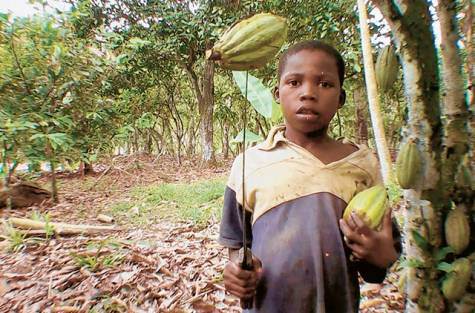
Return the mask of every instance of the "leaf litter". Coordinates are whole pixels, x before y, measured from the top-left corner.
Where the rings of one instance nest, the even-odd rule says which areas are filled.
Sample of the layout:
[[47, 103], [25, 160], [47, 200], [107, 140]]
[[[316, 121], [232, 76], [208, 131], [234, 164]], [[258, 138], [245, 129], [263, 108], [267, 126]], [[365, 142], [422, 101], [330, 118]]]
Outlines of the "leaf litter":
[[[129, 226], [114, 234], [96, 234], [69, 236], [55, 235], [47, 240], [43, 238], [29, 241], [16, 252], [7, 251], [8, 247], [6, 237], [2, 235], [0, 258], [0, 312], [167, 312], [171, 313], [192, 312], [204, 313], [241, 312], [238, 299], [226, 293], [223, 285], [222, 276], [227, 253], [216, 241], [219, 228], [217, 221], [212, 220], [203, 228], [190, 223], [162, 219], [158, 223], [141, 227]], [[103, 224], [97, 217], [100, 213], [98, 208], [103, 208], [124, 197], [127, 190], [137, 185], [143, 186], [172, 181], [187, 182], [226, 176], [230, 163], [222, 161], [213, 167], [199, 167], [194, 160], [187, 160], [179, 167], [172, 158], [162, 157], [158, 160], [145, 156], [131, 156], [109, 161], [96, 167], [96, 173], [85, 187], [84, 177], [73, 173], [60, 174], [61, 187], [60, 192], [61, 204], [0, 212], [2, 218], [30, 216], [32, 210], [47, 213], [55, 222]], [[398, 273], [391, 273], [383, 284], [378, 285], [361, 283], [360, 312], [403, 312], [404, 301], [394, 284], [398, 278]], [[39, 180], [46, 182], [46, 176]]]

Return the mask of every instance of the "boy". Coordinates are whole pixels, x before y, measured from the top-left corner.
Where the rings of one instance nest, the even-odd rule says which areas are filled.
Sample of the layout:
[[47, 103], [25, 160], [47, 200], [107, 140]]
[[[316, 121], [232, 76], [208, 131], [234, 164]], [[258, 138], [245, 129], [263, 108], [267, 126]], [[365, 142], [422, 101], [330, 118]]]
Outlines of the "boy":
[[230, 260], [224, 269], [224, 283], [228, 292], [242, 299], [254, 299], [254, 308], [249, 312], [322, 313], [357, 312], [359, 295], [357, 272], [368, 282], [383, 282], [387, 269], [398, 257], [393, 238], [390, 213], [385, 217], [381, 231], [374, 231], [365, 226], [359, 217], [354, 215], [348, 223], [341, 219], [346, 205], [355, 194], [380, 182], [377, 160], [368, 148], [330, 138], [327, 133], [329, 124], [336, 112], [345, 103], [345, 93], [342, 87], [344, 76], [344, 63], [340, 54], [332, 47], [320, 41], [306, 41], [289, 48], [282, 56], [279, 63], [278, 84], [274, 91], [275, 98], [281, 105], [286, 125], [275, 127], [264, 142], [246, 151], [246, 164], [245, 168], [246, 192], [245, 198], [247, 223], [252, 232], [249, 236], [252, 247], [254, 269], [249, 271], [241, 269], [237, 261], [237, 253], [242, 244], [242, 156], [235, 159], [225, 193], [225, 201], [219, 239], [220, 243], [229, 248]]

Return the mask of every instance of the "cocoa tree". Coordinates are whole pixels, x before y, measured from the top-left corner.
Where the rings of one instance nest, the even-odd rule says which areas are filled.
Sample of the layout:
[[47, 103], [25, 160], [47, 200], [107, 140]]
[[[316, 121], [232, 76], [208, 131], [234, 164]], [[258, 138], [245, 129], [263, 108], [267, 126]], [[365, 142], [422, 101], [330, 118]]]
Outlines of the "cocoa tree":
[[[468, 121], [473, 115], [464, 96], [465, 82], [462, 71], [462, 54], [457, 44], [460, 37], [458, 14], [459, 6], [458, 1], [438, 0], [437, 15], [440, 22], [441, 52], [438, 56], [432, 29], [435, 16], [430, 13], [430, 2], [421, 0], [415, 1], [401, 0], [397, 1], [371, 0], [380, 9], [391, 29], [403, 69], [405, 92], [408, 112], [407, 123], [403, 130], [404, 142], [411, 141], [415, 143], [422, 159], [420, 168], [406, 168], [401, 170], [412, 171], [419, 171], [420, 175], [410, 188], [404, 191], [404, 196], [407, 206], [404, 211], [404, 222], [403, 231], [405, 235], [404, 247], [405, 257], [404, 261], [407, 299], [406, 312], [472, 312], [475, 307], [474, 294], [474, 276], [472, 271], [472, 281], [468, 286], [464, 286], [463, 293], [455, 297], [446, 294], [457, 290], [447, 285], [442, 296], [439, 280], [450, 282], [450, 277], [461, 275], [454, 264], [456, 260], [467, 258], [473, 260], [474, 239], [472, 235], [468, 245], [463, 250], [453, 249], [454, 243], [448, 242], [445, 234], [462, 231], [464, 227], [444, 229], [445, 218], [456, 207], [464, 212], [465, 219], [471, 222], [472, 234], [474, 228], [474, 203], [473, 184], [459, 178], [473, 176], [473, 171], [465, 160], [470, 153]], [[466, 238], [469, 233], [457, 233], [457, 238]], [[442, 63], [442, 75], [439, 75], [438, 62]], [[461, 278], [456, 280], [458, 285], [463, 282]]]

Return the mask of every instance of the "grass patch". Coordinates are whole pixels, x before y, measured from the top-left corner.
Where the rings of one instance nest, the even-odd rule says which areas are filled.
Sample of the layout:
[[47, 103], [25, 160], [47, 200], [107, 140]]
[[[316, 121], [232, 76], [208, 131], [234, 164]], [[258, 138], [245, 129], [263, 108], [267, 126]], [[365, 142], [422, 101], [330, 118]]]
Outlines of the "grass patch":
[[226, 178], [217, 178], [219, 179], [204, 180], [191, 183], [166, 184], [154, 185], [133, 188], [129, 194], [130, 200], [116, 203], [110, 209], [110, 213], [115, 217], [127, 215], [128, 221], [136, 225], [145, 225], [157, 222], [159, 219], [168, 218], [172, 220], [177, 220], [191, 222], [197, 226], [203, 227], [212, 221], [219, 221], [221, 217], [221, 213], [223, 202], [223, 197]]

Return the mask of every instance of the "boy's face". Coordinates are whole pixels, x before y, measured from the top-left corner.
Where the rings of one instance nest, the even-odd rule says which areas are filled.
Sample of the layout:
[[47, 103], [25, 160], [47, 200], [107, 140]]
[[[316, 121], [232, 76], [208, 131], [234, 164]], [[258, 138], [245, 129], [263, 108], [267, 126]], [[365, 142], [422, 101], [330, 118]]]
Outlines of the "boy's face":
[[275, 98], [281, 103], [286, 127], [297, 133], [304, 134], [325, 131], [336, 112], [344, 103], [344, 95], [340, 85], [337, 64], [335, 58], [324, 51], [318, 50], [302, 50], [288, 57], [277, 88], [275, 90]]

